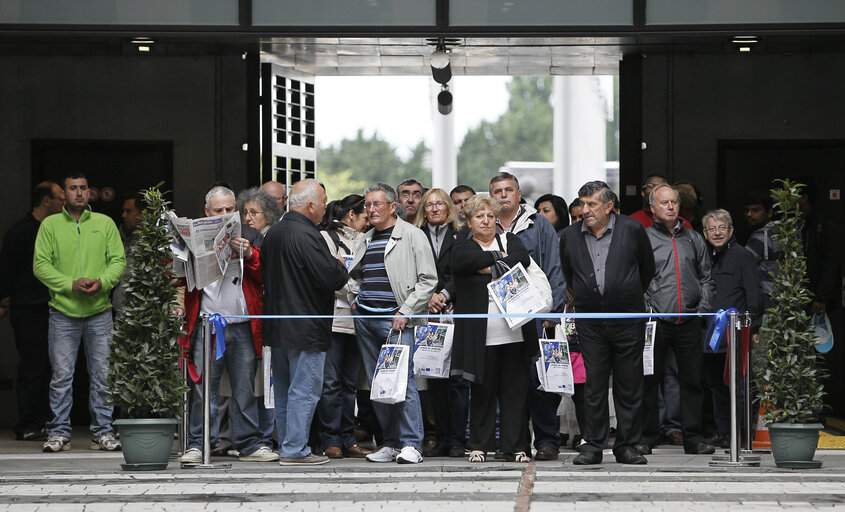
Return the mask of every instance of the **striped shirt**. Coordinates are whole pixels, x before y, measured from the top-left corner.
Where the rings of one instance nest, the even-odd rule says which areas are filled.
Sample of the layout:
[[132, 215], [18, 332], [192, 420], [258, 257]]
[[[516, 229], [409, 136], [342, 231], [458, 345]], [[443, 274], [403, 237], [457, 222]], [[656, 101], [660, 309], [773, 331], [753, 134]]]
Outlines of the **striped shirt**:
[[362, 278], [357, 301], [358, 305], [364, 310], [373, 313], [393, 313], [399, 309], [388, 278], [384, 261], [385, 248], [391, 237], [393, 227], [382, 231], [376, 231], [361, 261]]

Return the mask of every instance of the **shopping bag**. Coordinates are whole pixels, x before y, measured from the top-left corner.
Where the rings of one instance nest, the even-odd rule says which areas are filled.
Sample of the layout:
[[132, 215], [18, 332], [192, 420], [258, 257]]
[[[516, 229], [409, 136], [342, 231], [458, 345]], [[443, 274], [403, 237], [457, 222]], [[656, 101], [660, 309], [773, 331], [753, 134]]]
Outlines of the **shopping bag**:
[[815, 345], [816, 350], [821, 353], [827, 353], [832, 349], [834, 342], [833, 332], [829, 318], [825, 312], [821, 314], [814, 314], [812, 318], [812, 324], [814, 328], [815, 338], [816, 338]]
[[540, 357], [536, 362], [538, 376], [540, 383], [540, 389], [548, 392], [571, 396], [574, 392], [573, 374], [569, 351], [568, 341], [559, 324], [555, 329], [555, 339], [539, 339]]
[[[570, 358], [572, 367], [573, 379], [574, 383], [586, 383], [586, 372], [584, 363], [582, 353], [578, 351], [572, 351], [574, 347], [580, 347], [580, 339], [578, 335], [575, 323], [575, 319], [571, 317], [563, 317], [562, 328], [566, 339], [569, 343], [570, 351]], [[566, 312], [575, 312], [568, 305], [564, 307]]]
[[413, 360], [414, 364], [414, 375], [429, 378], [448, 378], [450, 374], [450, 367], [454, 328], [454, 324], [434, 323], [430, 323], [415, 327], [415, 340]]
[[390, 404], [394, 404], [404, 401], [406, 397], [409, 367], [410, 347], [400, 344], [390, 344], [390, 338], [393, 331], [392, 328], [388, 334], [387, 341], [381, 348], [372, 380], [370, 397], [372, 401]]

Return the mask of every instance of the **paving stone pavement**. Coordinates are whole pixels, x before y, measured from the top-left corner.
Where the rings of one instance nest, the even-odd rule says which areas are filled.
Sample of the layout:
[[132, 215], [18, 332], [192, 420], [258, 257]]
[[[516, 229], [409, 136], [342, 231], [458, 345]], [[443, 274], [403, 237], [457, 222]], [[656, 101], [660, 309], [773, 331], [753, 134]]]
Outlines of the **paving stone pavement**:
[[816, 458], [825, 462], [821, 470], [777, 470], [770, 455], [763, 455], [760, 468], [711, 468], [709, 456], [684, 455], [680, 448], [657, 448], [646, 467], [617, 465], [607, 450], [604, 465], [575, 467], [571, 461], [577, 453], [564, 450], [558, 461], [521, 464], [496, 461], [473, 465], [463, 459], [431, 458], [419, 465], [375, 464], [360, 460], [346, 459], [311, 468], [280, 467], [277, 463], [246, 463], [228, 457], [213, 460], [233, 464], [229, 469], [183, 470], [172, 460], [167, 470], [154, 472], [127, 472], [121, 470], [122, 454], [88, 451], [86, 442], [69, 452], [41, 454], [40, 443], [0, 441], [0, 512], [49, 511], [249, 511], [277, 510], [333, 511], [380, 510], [442, 512], [491, 511], [607, 511], [660, 510], [675, 511], [845, 509], [845, 451], [819, 450]]

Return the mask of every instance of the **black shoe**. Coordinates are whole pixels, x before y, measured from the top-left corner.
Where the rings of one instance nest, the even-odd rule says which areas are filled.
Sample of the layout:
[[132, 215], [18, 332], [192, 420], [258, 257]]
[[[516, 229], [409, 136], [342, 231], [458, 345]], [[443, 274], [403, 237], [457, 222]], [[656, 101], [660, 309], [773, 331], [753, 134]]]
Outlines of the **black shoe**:
[[571, 448], [576, 451], [580, 451], [580, 449], [582, 437], [581, 435], [575, 435], [572, 441]]
[[641, 455], [647, 455], [652, 454], [652, 448], [646, 443], [639, 443], [633, 446]]
[[715, 447], [726, 448], [730, 448], [730, 439], [728, 436], [721, 434], [717, 432], [713, 434], [711, 438], [707, 440], [707, 443], [714, 445]]
[[600, 464], [602, 461], [602, 452], [583, 451], [573, 459], [572, 463], [575, 465], [589, 465]]
[[537, 449], [537, 452], [534, 458], [536, 460], [548, 461], [553, 460], [558, 460], [559, 450], [552, 446], [542, 446]]
[[16, 435], [16, 440], [31, 441], [42, 441], [46, 440], [48, 436], [45, 430], [41, 429], [42, 430], [35, 430], [25, 431]]
[[685, 454], [713, 454], [715, 451], [715, 447], [711, 444], [704, 442], [700, 442], [693, 446], [685, 446], [684, 450]]
[[618, 463], [625, 464], [633, 464], [642, 465], [647, 464], [647, 460], [636, 447], [626, 446], [619, 449], [619, 452], [615, 454], [616, 460]]
[[453, 446], [448, 449], [450, 450], [449, 451], [448, 456], [452, 458], [461, 458], [465, 456], [465, 448], [462, 446]]
[[[449, 447], [445, 445], [437, 444], [429, 448], [426, 448], [423, 453], [423, 457], [445, 457], [449, 455]], [[460, 455], [463, 456], [463, 453]]]

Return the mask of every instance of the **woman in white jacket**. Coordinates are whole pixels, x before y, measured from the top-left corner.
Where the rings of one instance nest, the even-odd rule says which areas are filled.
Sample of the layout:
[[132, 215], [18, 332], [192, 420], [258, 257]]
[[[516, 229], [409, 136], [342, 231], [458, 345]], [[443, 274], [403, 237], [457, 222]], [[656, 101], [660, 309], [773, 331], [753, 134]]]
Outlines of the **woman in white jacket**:
[[[361, 364], [353, 322], [345, 288], [336, 292], [335, 314], [338, 318], [333, 319], [331, 345], [326, 355], [322, 395], [317, 407], [320, 440], [325, 454], [330, 458], [356, 457], [361, 458], [372, 452], [360, 447], [353, 435], [356, 386]], [[325, 218], [320, 227], [331, 252], [347, 259], [347, 266], [352, 259], [363, 233], [369, 227], [364, 206], [364, 197], [352, 194], [341, 200], [332, 202], [327, 209]]]

